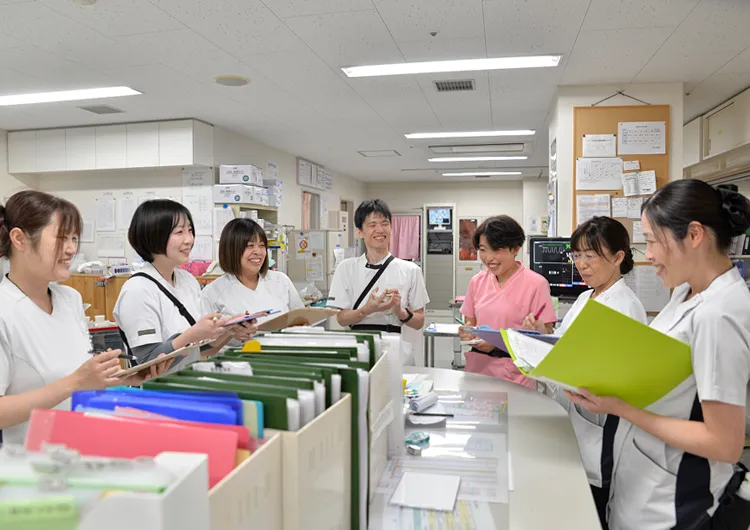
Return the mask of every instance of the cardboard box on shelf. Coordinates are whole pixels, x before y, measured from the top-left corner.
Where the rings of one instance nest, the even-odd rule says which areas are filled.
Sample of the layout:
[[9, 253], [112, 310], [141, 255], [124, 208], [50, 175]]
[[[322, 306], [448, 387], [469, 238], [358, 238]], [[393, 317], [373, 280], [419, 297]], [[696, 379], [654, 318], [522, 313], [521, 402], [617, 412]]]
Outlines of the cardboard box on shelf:
[[220, 184], [242, 184], [259, 186], [263, 186], [263, 170], [253, 165], [220, 165], [219, 180]]
[[213, 199], [215, 203], [238, 204], [251, 204], [268, 205], [268, 198], [262, 190], [265, 189], [255, 186], [238, 184], [228, 185], [219, 184], [214, 186], [213, 191]]

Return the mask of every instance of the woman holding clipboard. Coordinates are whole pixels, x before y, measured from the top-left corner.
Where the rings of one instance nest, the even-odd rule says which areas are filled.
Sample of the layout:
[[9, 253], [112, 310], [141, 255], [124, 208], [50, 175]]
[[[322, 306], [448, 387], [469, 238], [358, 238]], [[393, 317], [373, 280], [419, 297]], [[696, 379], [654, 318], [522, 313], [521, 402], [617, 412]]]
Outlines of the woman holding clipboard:
[[746, 530], [750, 524], [750, 503], [737, 494], [746, 472], [734, 467], [742, 453], [745, 436], [746, 391], [750, 374], [750, 290], [727, 254], [733, 236], [743, 235], [750, 226], [750, 204], [746, 198], [732, 191], [718, 190], [703, 182], [695, 180], [679, 180], [664, 186], [644, 202], [642, 209], [643, 230], [647, 241], [646, 255], [666, 286], [673, 289], [671, 300], [650, 326], [691, 346], [693, 373], [665, 396], [642, 410], [615, 397], [597, 396], [582, 388], [576, 393], [566, 392], [571, 402], [596, 414], [610, 414], [620, 417], [614, 443], [614, 465], [608, 511], [608, 525], [613, 530], [659, 530], [672, 528], [696, 530]]
[[[632, 271], [634, 264], [629, 235], [626, 229], [620, 222], [608, 217], [595, 217], [578, 226], [571, 236], [570, 243], [574, 263], [583, 280], [591, 289], [581, 294], [566, 315], [556, 334], [561, 336], [570, 327], [589, 300], [594, 300], [644, 324], [648, 321], [646, 310], [634, 292], [626, 285], [623, 275]], [[547, 392], [567, 410], [579, 443], [580, 451], [602, 526], [606, 529], [606, 514], [613, 463], [613, 441], [619, 418], [604, 414], [594, 414], [571, 403], [558, 387], [550, 385]], [[546, 332], [546, 327], [529, 315], [522, 324], [525, 329]]]
[[[282, 312], [304, 307], [302, 300], [289, 277], [282, 272], [269, 270], [268, 240], [264, 229], [257, 223], [249, 219], [234, 219], [225, 226], [222, 232], [219, 245], [219, 264], [225, 274], [204, 288], [201, 294], [201, 306], [204, 313], [240, 314], [245, 313], [251, 314], [270, 310]], [[248, 331], [255, 332], [254, 327]]]
[[[486, 269], [471, 279], [461, 311], [466, 318], [466, 327], [486, 325], [494, 329], [511, 328], [520, 328], [529, 314], [545, 324], [545, 332], [550, 332], [556, 320], [548, 282], [543, 276], [526, 268], [516, 258], [525, 240], [525, 235], [521, 226], [509, 216], [502, 215], [486, 219], [476, 230], [473, 242]], [[522, 375], [508, 354], [483, 341], [478, 341], [466, 355], [466, 371], [499, 377], [536, 390], [537, 382]], [[459, 331], [462, 341], [472, 341], [476, 338], [462, 327]]]
[[149, 372], [125, 378], [115, 376], [120, 370], [120, 351], [110, 351], [93, 356], [81, 295], [72, 288], [56, 283], [70, 278], [70, 263], [77, 253], [82, 225], [80, 213], [72, 203], [39, 191], [26, 190], [12, 196], [5, 207], [0, 206], [0, 257], [9, 257], [9, 271], [0, 282], [0, 407], [0, 425], [5, 443], [24, 444], [28, 422], [32, 409], [69, 408], [69, 399], [74, 391], [100, 389], [112, 386], [140, 384], [146, 377], [159, 375], [165, 371], [168, 361], [151, 367]]
[[142, 269], [125, 282], [115, 305], [114, 315], [126, 345], [139, 364], [193, 343], [210, 339], [215, 342], [201, 350], [194, 348], [174, 362], [171, 369], [183, 364], [200, 360], [201, 355], [213, 355], [233, 338], [248, 336], [248, 324], [224, 327], [228, 320], [214, 313], [203, 316], [200, 307], [200, 286], [194, 276], [180, 267], [188, 263], [195, 239], [192, 216], [185, 206], [170, 200], [151, 200], [143, 203], [135, 211], [128, 234], [130, 244], [145, 262]]

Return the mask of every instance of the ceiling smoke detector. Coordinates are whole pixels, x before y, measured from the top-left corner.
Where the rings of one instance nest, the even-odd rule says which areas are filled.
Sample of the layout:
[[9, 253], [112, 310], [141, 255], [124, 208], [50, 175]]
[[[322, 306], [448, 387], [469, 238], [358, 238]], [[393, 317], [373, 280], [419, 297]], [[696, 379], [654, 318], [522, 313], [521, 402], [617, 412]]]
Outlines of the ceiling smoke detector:
[[249, 79], [241, 76], [228, 76], [219, 76], [214, 79], [215, 83], [220, 84], [218, 85], [229, 87], [238, 87], [247, 85], [250, 81]]

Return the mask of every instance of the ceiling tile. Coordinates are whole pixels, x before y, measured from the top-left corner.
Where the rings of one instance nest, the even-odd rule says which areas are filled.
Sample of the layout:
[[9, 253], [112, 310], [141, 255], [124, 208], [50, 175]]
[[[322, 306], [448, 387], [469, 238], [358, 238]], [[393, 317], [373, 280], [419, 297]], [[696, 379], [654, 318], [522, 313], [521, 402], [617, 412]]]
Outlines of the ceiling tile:
[[403, 41], [398, 43], [398, 46], [407, 61], [412, 62], [442, 60], [452, 60], [482, 58], [487, 57], [484, 37], [479, 38], [453, 39], [436, 39], [416, 41]]
[[646, 65], [634, 80], [636, 82], [659, 82], [682, 81], [688, 83], [700, 83], [721, 68], [735, 56], [737, 52], [718, 50], [719, 51], [705, 50], [687, 52], [682, 49], [677, 48], [668, 41], [664, 46]]
[[395, 76], [393, 77], [378, 77], [363, 79], [353, 79], [349, 81], [350, 86], [399, 134], [404, 134], [412, 132], [441, 130], [440, 124], [416, 80], [410, 76]]
[[720, 70], [716, 73], [723, 74], [741, 74], [750, 73], [750, 48], [737, 55], [731, 60], [722, 66]]
[[299, 41], [277, 16], [259, 0], [227, 0], [215, 1], [193, 0], [150, 0], [155, 4], [227, 52], [246, 55], [257, 53], [267, 53], [287, 50], [299, 47]]
[[10, 36], [4, 34], [0, 34], [0, 50], [17, 47], [21, 46], [24, 43]]
[[584, 19], [590, 0], [536, 0], [532, 2], [525, 0], [492, 0], [483, 2], [485, 31], [487, 42], [487, 52], [490, 57], [547, 53], [568, 53], [572, 48]]
[[587, 31], [623, 29], [671, 26], [678, 26], [701, 0], [593, 0], [588, 10], [582, 30]]
[[577, 40], [561, 82], [566, 85], [599, 84], [629, 82], [638, 74], [674, 30], [670, 26], [661, 28], [647, 28], [623, 30], [613, 30], [582, 32]]
[[98, 71], [95, 71], [46, 51], [32, 46], [25, 46], [18, 48], [14, 48], [0, 51], [0, 66], [35, 78], [39, 80], [39, 89], [60, 90], [78, 88], [90, 88], [94, 86], [105, 86], [109, 84], [107, 76]]
[[264, 0], [264, 4], [280, 18], [327, 14], [345, 12], [368, 10], [373, 10], [373, 5], [371, 0], [308, 0], [304, 1], [294, 0]]
[[336, 68], [344, 66], [403, 62], [403, 56], [377, 12], [373, 10], [287, 19], [288, 26], [317, 54], [330, 65]]
[[684, 97], [684, 120], [686, 122], [712, 109], [724, 101], [732, 97], [740, 92], [750, 86], [750, 73], [742, 74], [716, 74], [696, 87]]
[[433, 82], [437, 80], [446, 80], [465, 79], [467, 74], [439, 74], [419, 77], [419, 83], [426, 97], [444, 130], [485, 130], [492, 127], [492, 116], [490, 106], [489, 83], [487, 72], [476, 72], [471, 76], [475, 81], [475, 91], [438, 93]]
[[83, 6], [69, 0], [38, 0], [42, 4], [105, 35], [112, 36], [118, 36], [178, 29], [184, 27], [181, 23], [157, 7], [147, 0], [118, 0], [114, 2], [99, 2], [91, 6]]
[[436, 39], [451, 39], [472, 38], [483, 34], [482, 0], [408, 0], [372, 0], [396, 42], [419, 40], [425, 40], [430, 38], [430, 32], [438, 32]]

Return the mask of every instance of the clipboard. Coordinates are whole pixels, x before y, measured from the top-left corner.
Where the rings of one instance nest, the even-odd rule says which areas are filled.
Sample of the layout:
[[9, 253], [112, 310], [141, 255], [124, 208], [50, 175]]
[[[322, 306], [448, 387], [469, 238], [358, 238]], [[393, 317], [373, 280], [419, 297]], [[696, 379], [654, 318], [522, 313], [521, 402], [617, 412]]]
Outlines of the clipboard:
[[259, 311], [252, 314], [247, 314], [238, 316], [233, 318], [223, 325], [221, 327], [228, 327], [245, 322], [254, 321], [260, 318], [280, 313], [280, 310], [270, 309], [269, 310]]
[[159, 364], [176, 357], [186, 355], [188, 351], [194, 348], [198, 348], [213, 343], [215, 339], [205, 339], [205, 340], [192, 343], [185, 346], [165, 355], [156, 358], [130, 368], [119, 371], [112, 377], [119, 378], [126, 377], [140, 372], [154, 365]]
[[297, 308], [269, 319], [258, 325], [258, 331], [276, 331], [293, 326], [309, 326], [320, 322], [332, 316], [336, 315], [339, 311], [338, 309], [320, 308]]

